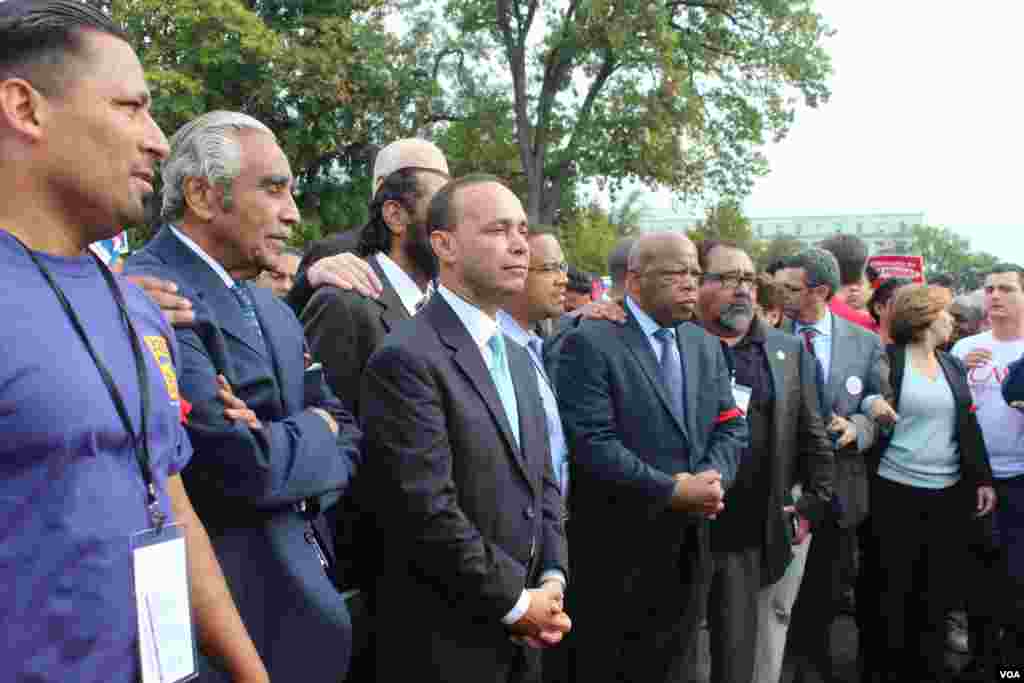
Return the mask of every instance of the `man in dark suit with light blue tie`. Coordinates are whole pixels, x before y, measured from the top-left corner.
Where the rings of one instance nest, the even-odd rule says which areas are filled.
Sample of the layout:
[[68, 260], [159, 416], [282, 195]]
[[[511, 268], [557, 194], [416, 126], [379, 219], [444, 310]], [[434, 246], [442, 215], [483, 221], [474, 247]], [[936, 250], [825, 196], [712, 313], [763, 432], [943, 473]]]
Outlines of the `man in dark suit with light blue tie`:
[[[351, 646], [351, 625], [344, 600], [327, 575], [333, 552], [321, 510], [333, 504], [347, 487], [360, 460], [360, 433], [351, 416], [330, 391], [316, 365], [308, 367], [302, 330], [293, 312], [269, 291], [245, 283], [269, 265], [298, 220], [289, 165], [270, 130], [250, 116], [231, 112], [211, 112], [186, 125], [172, 138], [170, 155], [163, 165], [163, 214], [169, 222], [148, 245], [130, 258], [125, 270], [173, 281], [194, 306], [195, 324], [176, 329], [182, 355], [177, 361], [182, 395], [193, 405], [188, 427], [195, 454], [183, 476], [200, 517], [205, 523], [228, 584], [272, 680], [338, 682], [346, 676]], [[219, 680], [218, 671], [204, 670], [203, 680]]]
[[700, 272], [695, 246], [680, 233], [644, 235], [631, 248], [626, 286], [626, 323], [585, 320], [562, 341], [554, 379], [570, 451], [570, 539], [573, 550], [574, 584], [568, 604], [577, 622], [571, 641], [574, 682], [664, 681], [674, 658], [687, 650], [696, 632], [700, 603], [706, 590], [706, 524], [721, 510], [724, 492], [733, 478], [748, 435], [746, 421], [734, 402], [728, 367], [718, 340], [692, 324], [679, 324], [693, 316]]
[[525, 212], [515, 195], [491, 176], [469, 176], [450, 182], [432, 198], [428, 215], [431, 244], [439, 263], [440, 287], [417, 316], [396, 326], [370, 358], [362, 380], [359, 416], [367, 436], [367, 463], [364, 479], [380, 533], [389, 543], [379, 545], [376, 596], [378, 642], [377, 678], [380, 682], [414, 679], [420, 683], [515, 683], [539, 680], [537, 648], [555, 645], [571, 625], [561, 606], [569, 575], [561, 499], [550, 460], [545, 415], [533, 366], [526, 352], [502, 334], [496, 317], [502, 301], [523, 291], [530, 263]]

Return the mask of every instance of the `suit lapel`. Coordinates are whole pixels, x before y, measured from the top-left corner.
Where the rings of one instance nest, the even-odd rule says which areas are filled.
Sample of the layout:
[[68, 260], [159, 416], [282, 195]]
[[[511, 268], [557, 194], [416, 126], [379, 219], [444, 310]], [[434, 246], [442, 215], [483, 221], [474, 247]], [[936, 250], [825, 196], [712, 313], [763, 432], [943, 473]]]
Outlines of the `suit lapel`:
[[512, 432], [510, 423], [489, 371], [486, 366], [481, 351], [455, 313], [441, 296], [434, 296], [421, 314], [428, 315], [442, 342], [452, 350], [454, 361], [470, 382], [485, 404], [505, 441], [512, 458], [528, 482], [530, 478]]
[[628, 349], [640, 365], [649, 382], [653, 385], [655, 392], [681, 431], [686, 435], [686, 428], [681, 419], [680, 414], [681, 407], [674, 410], [661, 380], [657, 359], [651, 346], [639, 324], [627, 309], [628, 319], [625, 324], [619, 327], [619, 333]]
[[252, 287], [254, 303], [263, 334], [263, 343], [279, 389], [277, 397], [282, 415], [287, 415], [302, 409], [302, 406], [283, 406], [284, 396], [289, 393], [284, 390], [285, 384], [281, 369], [282, 365], [278, 356], [278, 350], [287, 348], [285, 340], [281, 335], [288, 328], [287, 321], [282, 319], [281, 312], [272, 300], [273, 294], [266, 290]]
[[174, 266], [194, 289], [198, 298], [204, 301], [216, 314], [218, 327], [262, 356], [266, 356], [266, 352], [253, 331], [244, 318], [238, 301], [217, 273], [192, 250], [180, 240], [165, 226], [154, 240], [156, 249], [168, 264]]
[[376, 301], [381, 307], [381, 319], [382, 325], [387, 332], [391, 331], [399, 322], [410, 318], [406, 308], [393, 285], [387, 277], [374, 256], [367, 259], [380, 280], [383, 288], [381, 295]]
[[829, 374], [827, 385], [827, 392], [830, 409], [834, 406], [836, 397], [843, 381], [844, 366], [841, 360], [847, 352], [848, 338], [844, 327], [836, 315], [832, 314], [831, 318], [832, 322], [831, 351]]
[[[516, 397], [519, 422], [520, 447], [517, 451], [517, 459], [520, 460], [525, 472], [529, 473], [529, 463], [526, 457], [526, 442], [535, 435], [530, 425], [538, 424], [534, 412], [538, 404], [539, 395], [533, 396], [527, 393], [527, 378], [531, 372], [535, 373], [532, 361], [525, 359], [513, 351], [508, 354], [510, 371], [512, 378]], [[540, 481], [527, 476], [530, 484], [535, 490], [539, 488]], [[507, 340], [508, 347], [514, 346], [515, 342]]]
[[787, 386], [785, 380], [787, 367], [795, 367], [786, 359], [786, 354], [778, 337], [770, 332], [765, 334], [764, 349], [767, 358], [773, 386], [773, 395], [777, 397], [782, 397], [781, 393], [782, 388]]
[[676, 327], [676, 340], [682, 361], [682, 372], [685, 383], [686, 418], [687, 422], [683, 433], [688, 437], [690, 431], [696, 433], [697, 397], [699, 388], [697, 380], [698, 376], [696, 370], [701, 367], [700, 350], [697, 344], [689, 344], [683, 343], [688, 331], [685, 327], [686, 323]]

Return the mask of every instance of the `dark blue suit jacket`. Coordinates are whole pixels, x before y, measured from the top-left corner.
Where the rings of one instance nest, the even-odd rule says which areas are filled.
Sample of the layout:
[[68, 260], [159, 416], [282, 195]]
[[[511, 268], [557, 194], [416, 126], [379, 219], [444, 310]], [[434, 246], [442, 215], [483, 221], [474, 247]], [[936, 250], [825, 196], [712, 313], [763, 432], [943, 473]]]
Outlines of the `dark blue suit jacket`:
[[[267, 290], [252, 287], [255, 306], [264, 334], [265, 348], [244, 321], [238, 301], [210, 266], [166, 228], [126, 262], [127, 273], [147, 274], [175, 282], [195, 308], [195, 325], [175, 329], [182, 355], [177, 363], [182, 394], [194, 406], [187, 427], [196, 454], [183, 475], [196, 509], [206, 527], [236, 603], [273, 680], [337, 681], [345, 677], [351, 648], [351, 624], [344, 601], [323, 570], [315, 548], [305, 539], [318, 507], [331, 505], [346, 488], [360, 460], [361, 435], [356, 424], [327, 386], [321, 372], [304, 372], [304, 337], [294, 313]], [[217, 394], [216, 374], [224, 374], [234, 391], [263, 422], [260, 431], [225, 419]], [[309, 409], [321, 407], [336, 419], [340, 433], [334, 437], [324, 420]]]
[[[726, 488], [734, 477], [748, 437], [747, 422], [735, 406], [728, 367], [719, 341], [691, 323], [675, 328], [686, 380], [684, 423], [670, 407], [668, 395], [659, 377], [658, 359], [638, 323], [627, 308], [626, 324], [586, 319], [564, 337], [553, 366], [559, 406], [570, 448], [569, 539], [572, 546], [575, 582], [568, 595], [578, 652], [577, 667], [599, 660], [601, 670], [587, 673], [596, 680], [617, 680], [616, 674], [634, 680], [665, 674], [649, 661], [637, 661], [622, 651], [623, 644], [636, 638], [652, 638], [681, 621], [694, 587], [699, 584], [706, 554], [702, 552], [705, 522], [668, 508], [677, 473], [717, 469]], [[664, 647], [682, 647], [681, 640]]]
[[1009, 403], [1016, 401], [1024, 401], [1024, 357], [1011, 363], [1008, 367], [1008, 374], [1002, 385], [1002, 392], [1005, 400]]
[[376, 601], [379, 642], [393, 645], [378, 648], [377, 681], [415, 680], [419, 683], [511, 683], [524, 679], [525, 659], [534, 653], [512, 643], [500, 619], [514, 607], [524, 587], [534, 587], [542, 571], [558, 569], [569, 575], [561, 496], [551, 466], [545, 417], [534, 370], [525, 351], [510, 341], [505, 344], [518, 406], [520, 445], [516, 445], [508, 419], [479, 347], [442, 295], [436, 295], [414, 318], [400, 322], [371, 356], [362, 378], [359, 418], [366, 432], [368, 458], [360, 486], [365, 486], [378, 524], [378, 536], [388, 540], [379, 545]]

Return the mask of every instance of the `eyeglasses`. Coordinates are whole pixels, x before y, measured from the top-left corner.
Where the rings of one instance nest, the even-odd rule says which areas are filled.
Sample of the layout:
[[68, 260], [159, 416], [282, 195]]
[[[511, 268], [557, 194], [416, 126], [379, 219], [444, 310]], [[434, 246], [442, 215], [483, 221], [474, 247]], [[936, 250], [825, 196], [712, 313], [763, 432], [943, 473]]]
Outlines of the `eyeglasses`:
[[[678, 282], [687, 277], [698, 280], [702, 277], [702, 271], [698, 268], [694, 267], [677, 270], [657, 270], [647, 271], [639, 274], [644, 277], [652, 277], [657, 278], [664, 284], [669, 285]], [[636, 273], [638, 271], [630, 271]]]
[[756, 275], [751, 272], [730, 271], [722, 273], [704, 273], [702, 277], [702, 283], [719, 282], [723, 288], [734, 289], [742, 284], [752, 288], [756, 285]]
[[538, 267], [531, 267], [527, 269], [531, 272], [535, 272], [544, 274], [567, 273], [569, 267], [567, 263], [563, 261], [564, 262], [553, 263], [548, 263]]

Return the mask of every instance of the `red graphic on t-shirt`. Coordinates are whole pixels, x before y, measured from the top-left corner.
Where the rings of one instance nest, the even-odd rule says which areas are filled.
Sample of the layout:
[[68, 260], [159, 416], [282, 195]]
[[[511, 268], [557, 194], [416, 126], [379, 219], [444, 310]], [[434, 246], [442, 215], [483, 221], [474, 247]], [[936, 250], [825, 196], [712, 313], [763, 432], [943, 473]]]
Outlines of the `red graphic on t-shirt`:
[[1005, 380], [1008, 374], [1008, 368], [996, 366], [991, 364], [987, 364], [973, 368], [968, 371], [968, 377], [971, 384], [986, 384], [1001, 385]]

